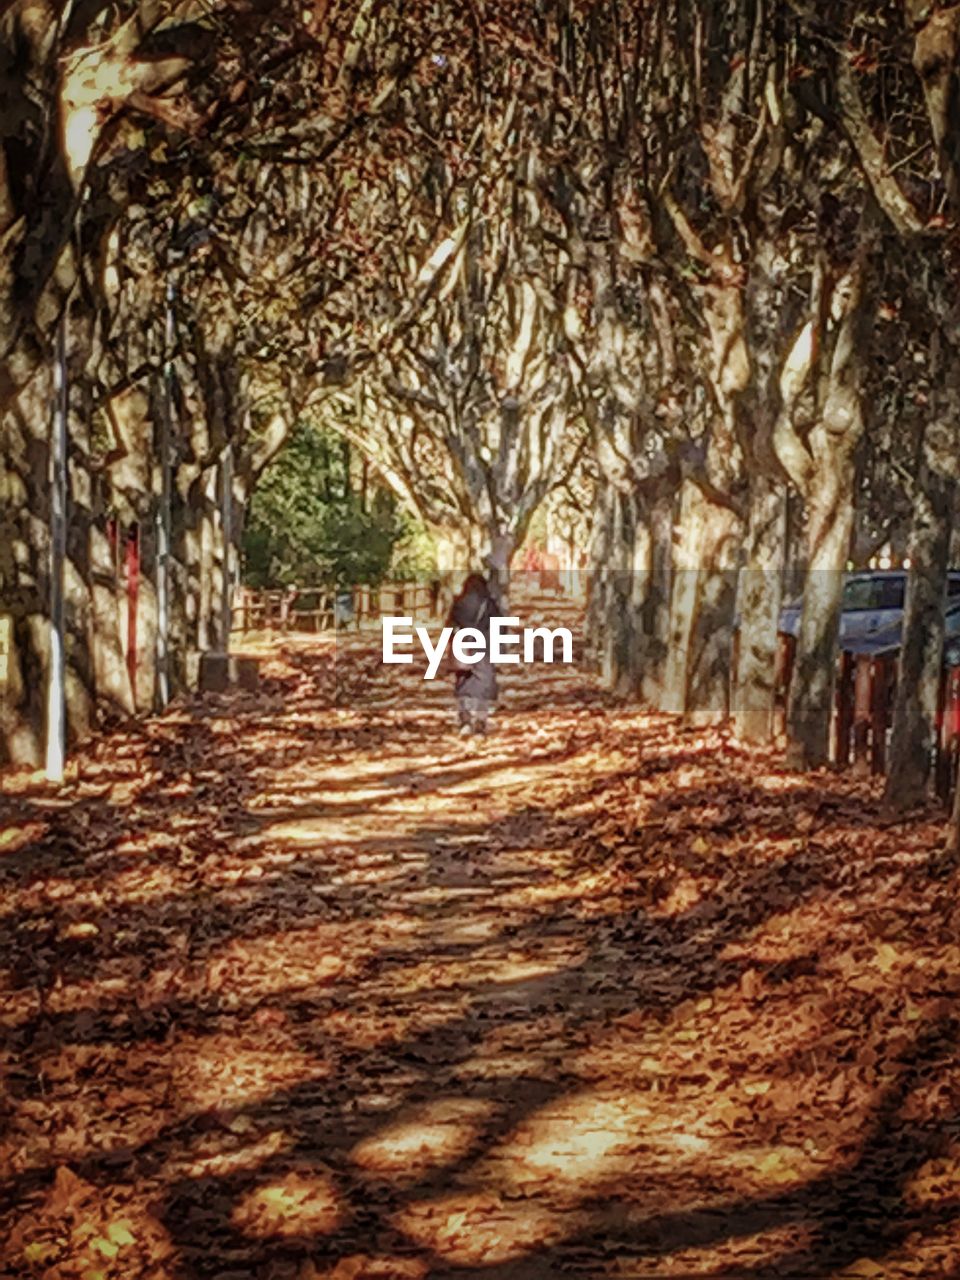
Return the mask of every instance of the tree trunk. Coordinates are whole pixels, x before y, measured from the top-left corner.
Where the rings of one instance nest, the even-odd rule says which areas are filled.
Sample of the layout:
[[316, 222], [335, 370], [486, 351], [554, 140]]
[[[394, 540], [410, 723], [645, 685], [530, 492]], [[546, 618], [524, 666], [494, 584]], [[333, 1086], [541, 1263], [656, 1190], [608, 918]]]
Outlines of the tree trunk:
[[705, 500], [703, 557], [697, 577], [695, 610], [688, 670], [685, 717], [691, 724], [702, 726], [724, 723], [730, 715], [731, 667], [734, 616], [736, 599], [736, 559], [742, 536], [742, 522], [732, 510]]
[[889, 765], [884, 796], [885, 806], [898, 814], [925, 800], [936, 733], [936, 719], [942, 671], [947, 562], [957, 481], [924, 464], [915, 501], [910, 543], [911, 568], [908, 584]]
[[216, 468], [210, 468], [202, 476], [195, 487], [196, 499], [201, 507], [198, 516], [198, 605], [196, 642], [199, 653], [204, 653], [216, 647], [218, 603], [216, 598], [214, 579], [216, 564]]
[[954, 795], [950, 822], [947, 833], [946, 844], [946, 853], [956, 856], [960, 853], [960, 768], [954, 780]]
[[836, 280], [828, 312], [832, 317], [824, 337], [826, 370], [823, 380], [824, 398], [820, 417], [809, 437], [809, 454], [813, 460], [806, 478], [808, 565], [799, 638], [789, 701], [787, 763], [791, 768], [808, 769], [824, 766], [830, 759], [837, 644], [845, 572], [855, 525], [856, 450], [863, 431], [862, 379], [865, 353], [869, 348], [874, 314], [873, 299], [867, 287], [867, 239], [863, 240], [853, 265]]
[[601, 479], [597, 494], [590, 534], [587, 576], [587, 590], [584, 629], [585, 635], [585, 655], [596, 673], [602, 669], [604, 658], [606, 621], [610, 615], [611, 575], [611, 561], [615, 515], [615, 488]]
[[737, 663], [734, 698], [736, 735], [741, 741], [762, 744], [771, 742], [774, 727], [775, 683], [785, 546], [785, 492], [780, 483], [760, 475], [755, 477], [751, 489], [751, 501], [745, 565], [739, 574], [738, 593], [739, 630], [737, 645]]
[[0, 612], [7, 618], [8, 652], [6, 684], [0, 692], [0, 760], [36, 767], [43, 762], [45, 751], [46, 687], [49, 646], [50, 535], [49, 430], [52, 372], [43, 368], [0, 417], [0, 590]]
[[486, 550], [483, 556], [483, 562], [489, 584], [504, 610], [508, 609], [510, 582], [510, 564], [516, 544], [512, 533], [495, 528], [487, 531]]
[[198, 665], [197, 652], [200, 585], [200, 515], [196, 482], [189, 486], [185, 496], [176, 488], [173, 496], [171, 524], [172, 529], [169, 574], [169, 664], [171, 697], [193, 687]]
[[700, 490], [689, 480], [682, 487], [676, 528], [680, 538], [674, 549], [668, 647], [661, 703], [661, 710], [678, 715], [685, 714], [687, 705], [688, 675], [698, 588], [700, 553], [704, 543], [704, 502]]
[[804, 770], [820, 767], [829, 762], [835, 682], [837, 645], [846, 565], [854, 523], [852, 458], [834, 471], [825, 466], [818, 468], [816, 489], [808, 503], [808, 541], [809, 555], [798, 644], [789, 699], [787, 767]]
[[659, 706], [662, 698], [669, 641], [672, 560], [672, 520], [675, 507], [675, 494], [654, 500], [650, 515], [651, 559], [651, 573], [643, 606], [644, 658], [642, 666], [640, 691], [644, 702], [651, 706]]
[[647, 595], [652, 565], [650, 529], [643, 519], [639, 503], [635, 495], [612, 490], [609, 568], [602, 633], [603, 637], [601, 675], [604, 686], [624, 697], [634, 696], [639, 691], [646, 654], [643, 611]]
[[704, 725], [723, 721], [729, 715], [730, 661], [735, 600], [736, 556], [741, 534], [740, 520], [733, 511], [710, 500], [699, 486], [688, 480], [683, 487], [679, 524], [680, 544], [676, 551], [672, 588], [669, 639], [661, 709], [684, 716], [693, 724]]

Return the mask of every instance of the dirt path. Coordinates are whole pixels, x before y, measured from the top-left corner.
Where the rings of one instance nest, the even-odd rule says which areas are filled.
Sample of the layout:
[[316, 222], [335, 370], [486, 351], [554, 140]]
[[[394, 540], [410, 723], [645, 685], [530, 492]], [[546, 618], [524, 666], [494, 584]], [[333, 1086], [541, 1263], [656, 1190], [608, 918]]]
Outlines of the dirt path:
[[286, 653], [256, 697], [208, 699], [99, 745], [59, 800], [8, 781], [0, 873], [6, 1129], [0, 1156], [9, 1202], [3, 1275], [114, 1277], [515, 1277], [960, 1275], [957, 883], [936, 852], [936, 824], [878, 828], [868, 787], [783, 775], [770, 757], [609, 704], [577, 671], [545, 670], [508, 688], [494, 734], [474, 750], [450, 733], [449, 690], [386, 673], [361, 641], [333, 667], [322, 645]]

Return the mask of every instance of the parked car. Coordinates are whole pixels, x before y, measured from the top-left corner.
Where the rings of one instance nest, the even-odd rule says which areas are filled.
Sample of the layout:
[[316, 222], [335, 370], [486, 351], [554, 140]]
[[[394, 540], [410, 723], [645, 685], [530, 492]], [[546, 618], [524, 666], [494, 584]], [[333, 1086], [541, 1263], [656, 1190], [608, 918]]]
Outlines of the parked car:
[[[848, 575], [844, 586], [840, 628], [840, 643], [866, 641], [877, 635], [883, 637], [885, 646], [889, 646], [890, 629], [895, 627], [898, 636], [902, 623], [908, 574], [904, 569], [853, 573]], [[802, 597], [789, 602], [780, 613], [779, 632], [795, 638], [799, 634], [802, 610]], [[948, 599], [957, 599], [960, 603], [960, 571], [949, 571], [948, 576]]]
[[[902, 644], [903, 615], [885, 627], [866, 633], [854, 634], [841, 641], [841, 647], [849, 652], [874, 656], [897, 654]], [[943, 660], [946, 667], [960, 667], [960, 599], [955, 599], [952, 603], [948, 602], [945, 618]]]

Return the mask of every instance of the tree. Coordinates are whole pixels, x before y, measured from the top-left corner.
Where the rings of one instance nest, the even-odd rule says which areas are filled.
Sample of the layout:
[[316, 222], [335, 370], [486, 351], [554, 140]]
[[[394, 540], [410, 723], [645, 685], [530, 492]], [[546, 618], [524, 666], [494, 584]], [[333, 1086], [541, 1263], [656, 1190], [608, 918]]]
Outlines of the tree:
[[342, 587], [381, 581], [389, 570], [395, 549], [408, 528], [392, 494], [378, 486], [369, 505], [352, 485], [337, 435], [302, 420], [259, 480], [251, 499], [244, 537], [244, 571], [246, 580], [256, 587], [301, 586]]

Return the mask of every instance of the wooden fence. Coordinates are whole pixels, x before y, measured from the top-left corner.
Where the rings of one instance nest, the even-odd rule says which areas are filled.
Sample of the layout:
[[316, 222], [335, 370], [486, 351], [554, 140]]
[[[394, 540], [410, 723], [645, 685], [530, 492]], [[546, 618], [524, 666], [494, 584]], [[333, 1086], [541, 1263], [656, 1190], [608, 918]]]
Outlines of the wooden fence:
[[[861, 774], [883, 775], [887, 772], [888, 752], [897, 689], [898, 657], [894, 651], [877, 654], [842, 651], [838, 658], [833, 735], [835, 764], [842, 769], [850, 768]], [[939, 692], [934, 774], [938, 796], [948, 800], [955, 783], [960, 752], [960, 667], [944, 668]], [[785, 708], [794, 671], [795, 639], [785, 636], [781, 638], [780, 688]]]
[[438, 616], [441, 597], [441, 585], [438, 581], [429, 583], [396, 582], [382, 584], [378, 587], [360, 586], [338, 593], [306, 588], [256, 591], [246, 587], [239, 590], [232, 609], [232, 630], [243, 632], [294, 632], [321, 633], [345, 627], [355, 628], [388, 615], [403, 615], [421, 618]]

